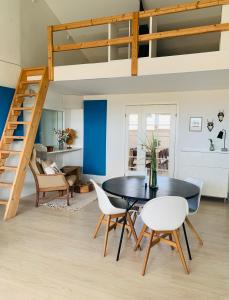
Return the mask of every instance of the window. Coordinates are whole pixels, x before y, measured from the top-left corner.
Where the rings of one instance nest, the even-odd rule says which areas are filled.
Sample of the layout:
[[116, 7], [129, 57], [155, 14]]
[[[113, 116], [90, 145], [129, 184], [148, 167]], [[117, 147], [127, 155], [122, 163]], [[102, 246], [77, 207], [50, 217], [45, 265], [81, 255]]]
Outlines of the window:
[[136, 114], [132, 114], [130, 115], [129, 116], [129, 130], [137, 130], [138, 128], [138, 115]]
[[41, 119], [39, 132], [40, 138], [40, 142], [45, 145], [48, 146], [57, 146], [57, 139], [55, 134], [54, 133], [54, 128], [63, 130], [64, 128], [64, 112], [62, 111], [52, 110], [48, 109], [44, 109], [42, 115]]

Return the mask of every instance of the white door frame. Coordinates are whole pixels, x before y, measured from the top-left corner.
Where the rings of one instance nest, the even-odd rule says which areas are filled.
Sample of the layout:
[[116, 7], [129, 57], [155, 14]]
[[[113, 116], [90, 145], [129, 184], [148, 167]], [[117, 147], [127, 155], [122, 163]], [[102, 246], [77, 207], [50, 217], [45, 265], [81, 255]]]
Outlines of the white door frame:
[[[171, 114], [171, 130], [170, 135], [169, 158], [169, 176], [174, 178], [175, 172], [175, 153], [176, 149], [177, 117], [177, 104], [158, 104], [153, 104], [131, 105], [126, 105], [125, 110], [125, 146], [124, 173], [126, 175], [144, 175], [145, 170], [131, 171], [131, 173], [128, 169], [129, 156], [128, 151], [129, 151], [128, 146], [128, 125], [129, 127], [128, 116], [131, 114], [138, 114], [139, 119], [138, 124], [139, 124], [138, 129], [139, 136], [141, 136], [143, 128], [147, 127], [146, 126], [146, 114], [150, 112], [150, 111], [161, 114]], [[137, 147], [138, 153], [141, 153], [142, 150], [140, 144]], [[141, 157], [144, 154], [140, 154]]]

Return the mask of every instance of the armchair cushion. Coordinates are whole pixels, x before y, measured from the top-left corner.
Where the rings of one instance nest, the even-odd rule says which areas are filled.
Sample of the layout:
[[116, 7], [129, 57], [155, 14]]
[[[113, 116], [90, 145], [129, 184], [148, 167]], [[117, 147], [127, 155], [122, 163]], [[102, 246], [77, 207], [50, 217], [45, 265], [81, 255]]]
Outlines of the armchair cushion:
[[37, 174], [37, 178], [39, 187], [39, 189], [46, 189], [51, 191], [52, 190], [58, 190], [67, 189], [69, 185], [65, 178], [66, 177], [62, 174], [55, 174], [51, 175], [41, 174]]
[[46, 161], [42, 161], [42, 167], [44, 171], [45, 174], [50, 175], [55, 174], [62, 173], [59, 169], [56, 163], [48, 160]]

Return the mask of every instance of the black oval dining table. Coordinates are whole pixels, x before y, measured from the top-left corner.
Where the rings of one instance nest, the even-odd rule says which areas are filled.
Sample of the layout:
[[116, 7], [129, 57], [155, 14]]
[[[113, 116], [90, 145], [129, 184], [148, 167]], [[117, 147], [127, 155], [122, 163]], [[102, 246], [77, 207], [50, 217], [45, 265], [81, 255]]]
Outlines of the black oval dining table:
[[[110, 194], [121, 197], [127, 201], [128, 205], [127, 211], [131, 209], [137, 202], [143, 203], [157, 197], [168, 196], [179, 196], [184, 198], [188, 200], [193, 198], [199, 195], [200, 191], [199, 187], [191, 183], [173, 178], [161, 176], [157, 176], [157, 189], [151, 189], [145, 180], [145, 176], [124, 176], [110, 179], [104, 182], [102, 186], [103, 190]], [[125, 226], [126, 222], [126, 218], [124, 218], [122, 230], [119, 245], [117, 256], [117, 262], [119, 258], [122, 243]], [[183, 227], [189, 258], [192, 259], [186, 231], [184, 223]]]

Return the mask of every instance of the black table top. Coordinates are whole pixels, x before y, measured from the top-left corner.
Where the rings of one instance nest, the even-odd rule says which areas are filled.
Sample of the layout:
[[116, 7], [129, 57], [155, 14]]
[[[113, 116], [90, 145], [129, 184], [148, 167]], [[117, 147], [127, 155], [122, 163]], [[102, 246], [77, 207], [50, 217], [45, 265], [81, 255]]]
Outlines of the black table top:
[[197, 186], [187, 182], [173, 178], [158, 176], [158, 190], [151, 190], [147, 184], [147, 188], [145, 188], [145, 176], [127, 176], [125, 177], [119, 177], [110, 179], [104, 182], [102, 186], [105, 191], [111, 194], [122, 197], [135, 200], [137, 199], [140, 200], [147, 201], [156, 197], [167, 196], [179, 196], [188, 199], [195, 197], [199, 194], [200, 190]]

